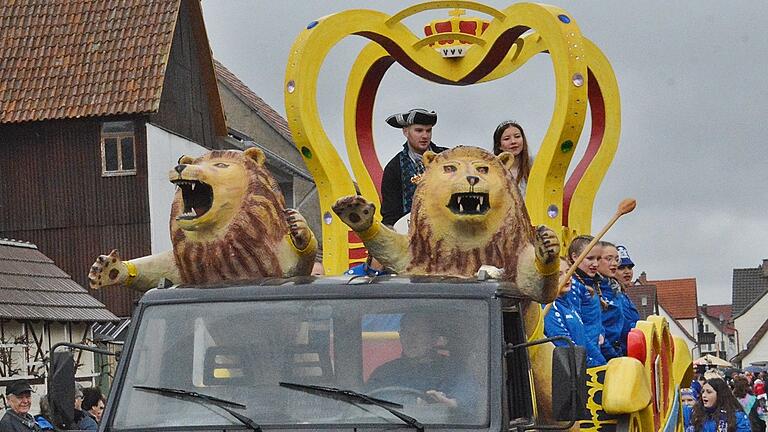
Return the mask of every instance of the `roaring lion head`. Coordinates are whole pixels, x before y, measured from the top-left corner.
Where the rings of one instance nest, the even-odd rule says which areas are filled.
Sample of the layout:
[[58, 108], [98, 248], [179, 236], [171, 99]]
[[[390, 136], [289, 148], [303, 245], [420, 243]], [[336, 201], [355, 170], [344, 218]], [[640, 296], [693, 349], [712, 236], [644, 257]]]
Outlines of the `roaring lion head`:
[[516, 269], [519, 250], [533, 241], [530, 220], [515, 181], [510, 172], [515, 160], [511, 154], [506, 153], [496, 156], [485, 150], [475, 147], [459, 146], [438, 154], [428, 152], [423, 156], [426, 170], [419, 180], [414, 196], [410, 224], [410, 249], [413, 259], [409, 269], [439, 274], [473, 275], [481, 265], [485, 264], [507, 269]]
[[256, 148], [250, 148], [243, 152], [231, 150], [214, 150], [198, 158], [183, 156], [176, 167], [169, 172], [169, 179], [177, 188], [171, 211], [170, 227], [175, 258], [183, 280], [188, 283], [196, 283], [249, 278], [255, 276], [282, 276], [281, 266], [274, 251], [288, 231], [288, 227], [282, 215], [285, 205], [284, 198], [276, 182], [264, 165], [265, 157], [262, 151]]

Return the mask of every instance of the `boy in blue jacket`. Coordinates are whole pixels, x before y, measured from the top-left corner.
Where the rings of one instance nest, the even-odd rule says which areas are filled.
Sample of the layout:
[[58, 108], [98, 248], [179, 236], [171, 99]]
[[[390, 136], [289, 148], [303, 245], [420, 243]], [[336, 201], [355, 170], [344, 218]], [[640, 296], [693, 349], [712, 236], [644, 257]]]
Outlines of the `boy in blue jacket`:
[[[545, 308], [544, 327], [544, 332], [547, 337], [560, 336], [565, 336], [569, 338], [577, 345], [584, 346], [587, 352], [587, 367], [593, 367], [600, 366], [605, 364], [605, 360], [598, 349], [593, 345], [589, 344], [584, 329], [584, 325], [579, 313], [574, 309], [569, 297], [569, 292], [571, 289], [571, 284], [569, 279], [560, 292], [558, 297], [549, 308]], [[561, 283], [568, 270], [568, 261], [561, 257], [560, 270]], [[561, 341], [557, 341], [553, 343], [557, 346], [568, 346], [567, 342]]]

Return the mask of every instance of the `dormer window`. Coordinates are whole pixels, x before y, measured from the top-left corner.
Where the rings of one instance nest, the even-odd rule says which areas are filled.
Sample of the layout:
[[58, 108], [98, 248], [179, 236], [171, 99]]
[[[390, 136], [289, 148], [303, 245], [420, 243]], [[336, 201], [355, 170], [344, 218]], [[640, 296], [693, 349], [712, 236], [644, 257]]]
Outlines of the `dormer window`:
[[134, 125], [132, 121], [117, 121], [113, 122], [103, 122], [101, 130], [101, 144], [102, 176], [110, 176], [135, 175], [136, 171]]

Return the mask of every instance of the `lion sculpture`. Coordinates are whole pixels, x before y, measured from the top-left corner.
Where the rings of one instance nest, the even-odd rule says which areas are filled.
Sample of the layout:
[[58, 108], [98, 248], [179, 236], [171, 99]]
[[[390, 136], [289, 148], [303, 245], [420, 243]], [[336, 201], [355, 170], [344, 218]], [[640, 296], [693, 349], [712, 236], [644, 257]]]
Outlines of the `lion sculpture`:
[[[459, 146], [438, 154], [427, 151], [423, 157], [426, 172], [419, 178], [414, 196], [408, 235], [399, 234], [385, 226], [374, 217], [376, 210], [374, 205], [361, 196], [350, 196], [339, 199], [333, 206], [334, 212], [357, 233], [372, 256], [397, 273], [416, 275], [443, 275], [473, 277], [483, 264], [504, 269], [504, 279], [515, 283], [521, 292], [537, 302], [548, 303], [557, 297], [560, 246], [555, 232], [544, 226], [532, 227], [523, 201], [510, 170], [515, 162], [514, 156], [507, 152], [497, 156], [477, 147]], [[537, 402], [544, 418], [551, 418], [551, 344], [531, 351], [537, 390]], [[541, 337], [541, 309], [536, 302], [525, 306], [524, 317], [530, 338]]]
[[229, 280], [240, 280], [263, 276], [272, 277], [285, 277], [297, 275], [310, 275], [318, 242], [304, 219], [297, 211], [285, 208], [284, 198], [276, 182], [264, 165], [265, 159], [264, 153], [255, 147], [243, 151], [214, 150], [198, 158], [183, 156], [169, 174], [169, 179], [177, 188], [171, 210], [170, 227], [173, 250], [128, 261], [121, 260], [116, 250], [97, 258], [88, 275], [91, 288], [96, 289], [111, 285], [123, 284], [142, 291], [155, 287], [163, 278], [175, 283], [199, 284]]
[[533, 229], [522, 199], [509, 170], [515, 159], [509, 154], [494, 155], [480, 148], [459, 146], [439, 154], [426, 152], [424, 156], [425, 172], [419, 180], [414, 196], [408, 235], [398, 234], [374, 218], [375, 206], [360, 195], [340, 198], [332, 207], [337, 215], [358, 234], [371, 254], [386, 266], [399, 273], [421, 275], [474, 276], [482, 264], [505, 269], [505, 278], [515, 283], [523, 293], [540, 302], [549, 302], [556, 298], [559, 245], [555, 232], [544, 226]]

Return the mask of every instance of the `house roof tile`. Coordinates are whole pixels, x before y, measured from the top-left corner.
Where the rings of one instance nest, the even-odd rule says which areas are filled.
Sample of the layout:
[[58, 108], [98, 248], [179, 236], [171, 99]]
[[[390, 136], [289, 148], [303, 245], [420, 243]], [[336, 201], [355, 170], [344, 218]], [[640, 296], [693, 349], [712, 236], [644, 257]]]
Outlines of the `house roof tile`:
[[75, 282], [49, 258], [43, 254], [33, 244], [4, 239], [0, 243], [0, 319], [75, 321], [111, 321], [119, 319], [105, 308], [106, 307]]
[[154, 112], [159, 106], [166, 64], [168, 60], [181, 0], [136, 0], [128, 2], [119, 0], [24, 0], [0, 2], [0, 124], [54, 119]]
[[287, 121], [276, 111], [222, 64], [218, 61], [214, 59], [214, 67], [218, 81], [239, 96], [242, 101], [252, 109], [271, 127], [289, 142], [293, 143], [292, 138]]
[[740, 315], [752, 304], [768, 291], [768, 277], [765, 276], [762, 266], [755, 268], [751, 268], [733, 269], [732, 292], [733, 315], [736, 316]]
[[684, 278], [682, 279], [675, 279], [648, 281], [648, 284], [656, 285], [659, 304], [675, 319], [693, 319], [697, 317], [698, 307], [696, 278]]

